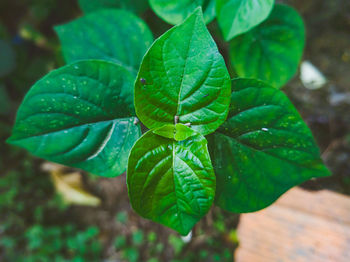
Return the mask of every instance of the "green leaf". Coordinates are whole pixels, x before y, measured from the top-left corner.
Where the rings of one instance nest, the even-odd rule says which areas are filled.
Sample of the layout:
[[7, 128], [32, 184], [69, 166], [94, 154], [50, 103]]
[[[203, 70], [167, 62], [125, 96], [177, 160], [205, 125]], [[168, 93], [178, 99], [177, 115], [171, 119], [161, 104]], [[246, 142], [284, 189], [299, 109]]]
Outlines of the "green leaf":
[[142, 62], [135, 86], [135, 104], [137, 116], [150, 129], [160, 127], [166, 124], [174, 124], [175, 115], [179, 117], [179, 123], [190, 123], [194, 130], [205, 135], [214, 131], [225, 121], [230, 101], [230, 78], [225, 63], [207, 29], [204, 23], [201, 11], [197, 9], [184, 23], [174, 27], [157, 39], [148, 51]]
[[173, 139], [177, 141], [181, 141], [186, 139], [196, 134], [196, 132], [192, 129], [182, 124], [171, 125], [169, 124], [170, 125], [165, 125], [161, 127], [157, 128], [153, 130], [153, 133], [164, 137]]
[[211, 22], [215, 17], [215, 0], [169, 0], [150, 0], [150, 5], [153, 11], [167, 23], [175, 25], [183, 22], [196, 8], [201, 6], [204, 11], [204, 19], [206, 23]]
[[140, 127], [134, 124], [132, 100], [132, 93], [133, 77], [127, 70], [122, 67], [106, 61], [88, 60], [78, 62], [53, 71], [35, 84], [27, 94], [18, 111], [16, 121], [12, 135], [8, 142], [26, 149], [33, 154], [51, 161], [79, 168], [98, 175], [111, 177], [119, 175], [126, 170], [127, 160], [131, 148], [140, 135]]
[[320, 159], [320, 153], [311, 132], [285, 94], [279, 90], [269, 86], [262, 82], [256, 80], [242, 79], [235, 79], [233, 83], [233, 90], [231, 98], [231, 106], [228, 119], [213, 136], [210, 144], [211, 154], [217, 179], [216, 204], [225, 210], [242, 213], [255, 211], [266, 207], [272, 203], [287, 190], [313, 177], [329, 176], [329, 172]]
[[224, 37], [227, 41], [240, 34], [244, 33], [248, 31], [252, 28], [259, 24], [267, 18], [270, 13], [272, 9], [274, 4], [274, 0], [216, 0], [216, 11], [219, 25], [223, 33]]
[[263, 23], [249, 32], [234, 39], [230, 44], [230, 55], [232, 63], [237, 73], [241, 77], [248, 77], [261, 79], [276, 87], [281, 87], [292, 78], [295, 74], [302, 56], [305, 43], [305, 32], [303, 20], [295, 10], [285, 5], [276, 5], [268, 19]]
[[140, 13], [144, 11], [148, 8], [148, 1], [146, 0], [79, 0], [79, 5], [84, 13], [89, 13], [97, 11], [97, 10], [115, 8], [122, 8], [136, 13]]
[[15, 53], [11, 45], [7, 42], [3, 40], [0, 40], [0, 77], [6, 76], [8, 74], [12, 72], [15, 67], [16, 64]]
[[207, 147], [207, 141], [201, 134], [197, 134], [181, 142], [159, 136], [149, 131], [138, 140], [131, 151], [128, 164], [127, 181], [130, 201], [135, 211], [144, 217], [172, 228], [183, 235], [187, 235], [192, 228], [208, 211], [213, 203], [215, 192], [215, 175], [211, 163]]
[[87, 15], [71, 22], [67, 24], [55, 27], [55, 29], [60, 39], [64, 56], [67, 63], [71, 63], [78, 60], [87, 59], [99, 59], [108, 60], [126, 67], [131, 71], [137, 71], [144, 55], [153, 41], [153, 36], [147, 25], [140, 19], [131, 13], [121, 10], [102, 10]]

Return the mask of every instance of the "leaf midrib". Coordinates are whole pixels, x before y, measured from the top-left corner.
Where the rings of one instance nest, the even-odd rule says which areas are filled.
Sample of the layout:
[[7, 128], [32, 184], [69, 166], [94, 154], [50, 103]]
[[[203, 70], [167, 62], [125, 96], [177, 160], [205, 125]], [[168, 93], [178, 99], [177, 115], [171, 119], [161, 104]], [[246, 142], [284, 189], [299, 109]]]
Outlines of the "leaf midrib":
[[[176, 200], [176, 206], [177, 212], [180, 222], [180, 224], [183, 230], [187, 231], [185, 227], [184, 227], [182, 215], [185, 214], [189, 216], [194, 217], [193, 214], [189, 214], [181, 211], [181, 213], [179, 209], [178, 199], [179, 199], [176, 192], [177, 192], [175, 184], [175, 171], [174, 169], [175, 163], [174, 163], [176, 155], [175, 152], [175, 148], [176, 146], [180, 146], [181, 147], [178, 142], [174, 141], [173, 140], [172, 151], [173, 149], [172, 156], [172, 171], [174, 188], [173, 188]], [[192, 168], [182, 159], [178, 157], [177, 158], [181, 161], [192, 171], [195, 176], [197, 176], [198, 180], [201, 185], [204, 190], [205, 188], [205, 187], [200, 179], [196, 174]], [[197, 205], [199, 213], [200, 211], [201, 213], [201, 208], [199, 203], [198, 202], [196, 197], [195, 200], [195, 201]], [[204, 166], [201, 160], [196, 156], [199, 160], [203, 166]], [[181, 220], [180, 218], [181, 216]]]
[[174, 160], [175, 162], [175, 141], [173, 141], [172, 146], [172, 167], [173, 185], [173, 189], [176, 200], [176, 208], [179, 219], [180, 225], [183, 231], [184, 228], [182, 216], [182, 211], [180, 214], [179, 210], [178, 197], [176, 192], [175, 175], [174, 167], [175, 165]]
[[11, 136], [8, 141], [10, 142], [15, 141], [19, 141], [36, 137], [44, 136], [64, 131], [78, 127], [86, 126], [87, 125], [92, 125], [107, 122], [111, 122], [119, 120], [120, 121], [125, 120], [129, 120], [134, 117], [127, 117], [125, 118], [118, 118], [103, 120], [99, 121], [95, 121], [81, 124], [80, 125], [70, 126], [63, 129], [52, 130], [48, 132], [44, 133], [40, 133], [38, 134], [32, 135], [25, 137], [16, 138], [12, 139]]
[[187, 47], [186, 54], [186, 58], [185, 63], [183, 68], [182, 77], [180, 85], [179, 94], [178, 94], [176, 114], [179, 115], [180, 102], [181, 94], [183, 86], [184, 76], [188, 60], [188, 55], [192, 42], [195, 29], [197, 22], [197, 16], [194, 23], [192, 30], [191, 37], [189, 43]]

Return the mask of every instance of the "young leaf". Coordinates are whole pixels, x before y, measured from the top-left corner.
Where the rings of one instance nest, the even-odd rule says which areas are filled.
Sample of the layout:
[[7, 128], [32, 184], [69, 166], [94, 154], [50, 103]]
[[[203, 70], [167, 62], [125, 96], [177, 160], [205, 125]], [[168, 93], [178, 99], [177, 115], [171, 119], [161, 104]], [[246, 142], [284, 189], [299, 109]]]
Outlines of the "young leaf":
[[204, 19], [206, 23], [211, 22], [215, 17], [215, 0], [169, 0], [150, 0], [150, 5], [153, 11], [167, 23], [175, 25], [183, 22], [197, 7], [201, 6], [204, 11]]
[[187, 235], [194, 225], [207, 213], [211, 206], [214, 199], [215, 191], [215, 175], [211, 163], [207, 147], [207, 141], [203, 136], [197, 133], [189, 138], [180, 142], [175, 140], [159, 136], [149, 131], [138, 140], [131, 151], [128, 164], [127, 181], [130, 201], [135, 211], [144, 217], [172, 228], [183, 235]]
[[242, 77], [248, 77], [257, 78], [265, 81], [276, 87], [281, 87], [292, 78], [295, 74], [302, 56], [305, 43], [305, 32], [303, 20], [295, 10], [285, 5], [276, 5], [268, 19], [260, 25], [249, 32], [232, 40], [230, 44], [230, 55], [232, 63], [238, 75]]
[[252, 28], [259, 24], [267, 18], [272, 9], [274, 4], [274, 0], [216, 0], [216, 11], [219, 25], [223, 33], [224, 37], [228, 41], [238, 35], [248, 31]]
[[201, 11], [197, 9], [184, 23], [174, 27], [157, 39], [148, 51], [142, 62], [135, 86], [135, 102], [136, 112], [141, 121], [150, 129], [160, 127], [166, 124], [173, 124], [177, 118], [179, 123], [190, 123], [194, 130], [205, 135], [214, 131], [225, 121], [230, 101], [230, 78], [225, 63], [207, 29], [204, 23]]
[[67, 24], [55, 27], [55, 29], [60, 39], [64, 56], [67, 63], [71, 63], [78, 60], [87, 59], [99, 59], [108, 60], [126, 67], [132, 71], [138, 70], [142, 58], [153, 41], [153, 36], [147, 25], [140, 19], [131, 13], [121, 10], [101, 10], [82, 17]]
[[164, 137], [173, 139], [177, 141], [182, 141], [196, 134], [196, 132], [192, 129], [182, 124], [171, 125], [169, 124], [170, 125], [165, 125], [161, 127], [157, 128], [153, 130], [153, 133]]
[[131, 148], [140, 135], [140, 127], [134, 124], [132, 100], [132, 92], [133, 78], [127, 70], [110, 62], [93, 60], [78, 62], [53, 71], [35, 84], [27, 94], [19, 109], [12, 135], [8, 142], [26, 149], [35, 155], [58, 163], [79, 168], [98, 175], [111, 177], [121, 175], [126, 169], [127, 159]]
[[148, 8], [148, 1], [146, 0], [79, 0], [79, 5], [84, 13], [88, 13], [98, 11], [96, 10], [115, 8], [122, 8], [136, 13], [140, 13], [144, 11]]
[[233, 90], [231, 98], [231, 106], [228, 119], [212, 137], [211, 150], [215, 172], [217, 177], [216, 204], [226, 210], [239, 213], [256, 211], [269, 205], [290, 188], [303, 182], [313, 177], [329, 176], [329, 172], [322, 162], [318, 148], [309, 129], [287, 97], [282, 92], [259, 81], [246, 79], [235, 79], [233, 83]]

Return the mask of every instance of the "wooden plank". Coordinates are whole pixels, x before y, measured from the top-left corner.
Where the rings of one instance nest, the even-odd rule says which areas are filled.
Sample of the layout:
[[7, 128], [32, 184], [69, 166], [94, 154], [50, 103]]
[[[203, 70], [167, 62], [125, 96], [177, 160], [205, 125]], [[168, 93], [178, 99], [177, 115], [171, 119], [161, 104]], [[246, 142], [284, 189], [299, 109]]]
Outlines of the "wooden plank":
[[261, 211], [242, 215], [238, 229], [238, 234], [240, 241], [240, 245], [235, 254], [235, 261], [242, 262], [350, 262], [350, 198], [333, 192], [327, 191], [310, 192], [297, 188], [291, 190], [283, 196], [273, 205]]

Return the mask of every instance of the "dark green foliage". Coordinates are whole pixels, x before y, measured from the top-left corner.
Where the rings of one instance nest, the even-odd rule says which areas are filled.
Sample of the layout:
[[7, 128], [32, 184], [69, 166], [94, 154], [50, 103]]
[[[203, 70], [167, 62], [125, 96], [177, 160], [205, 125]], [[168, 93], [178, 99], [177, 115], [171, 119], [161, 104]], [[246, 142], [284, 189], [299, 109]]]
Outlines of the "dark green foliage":
[[127, 11], [113, 10], [103, 10], [86, 15], [67, 24], [54, 27], [61, 41], [63, 54], [67, 63], [71, 63], [83, 59], [102, 59], [111, 61], [124, 67], [133, 73], [137, 71], [143, 56], [153, 41], [153, 37], [147, 25], [140, 19]]
[[290, 80], [295, 74], [302, 56], [305, 43], [305, 31], [303, 21], [298, 13], [291, 7], [284, 5], [276, 5], [268, 18], [264, 22], [245, 34], [239, 36], [230, 42], [230, 56], [232, 64], [237, 72], [238, 76], [243, 77], [256, 78], [265, 81], [275, 87], [280, 88]]
[[247, 79], [237, 79], [232, 81], [231, 105], [228, 119], [213, 136], [211, 147], [211, 154], [217, 177], [216, 204], [222, 208], [234, 212], [251, 212], [264, 208], [269, 205], [290, 188], [315, 176], [328, 176], [329, 172], [320, 158], [320, 153], [310, 131], [287, 97], [280, 91], [260, 81]]
[[[286, 96], [278, 90], [260, 81], [241, 79], [233, 80], [233, 92], [228, 71], [216, 44], [205, 25], [215, 15], [211, 10], [209, 18], [203, 17], [201, 6], [207, 11], [214, 1], [197, 1], [190, 5], [188, 1], [174, 1], [170, 6], [154, 0], [150, 6], [165, 20], [176, 25], [161, 36], [151, 45], [152, 35], [146, 24], [128, 11], [115, 9], [105, 10], [106, 7], [131, 7], [106, 1], [94, 6], [98, 2], [79, 2], [87, 14], [68, 24], [56, 27], [68, 65], [53, 71], [36, 83], [28, 93], [20, 106], [10, 142], [26, 149], [35, 155], [56, 162], [83, 169], [101, 176], [119, 176], [128, 166], [127, 177], [129, 197], [133, 208], [142, 216], [171, 227], [183, 235], [188, 234], [194, 226], [210, 209], [214, 201], [224, 209], [235, 212], [249, 212], [263, 208], [270, 204], [288, 189], [310, 178], [328, 176], [329, 172], [321, 161], [318, 149], [310, 131]], [[230, 44], [232, 61], [238, 75], [257, 77], [266, 80], [279, 87], [292, 77], [300, 60], [304, 44], [304, 30], [301, 18], [287, 7], [277, 5], [267, 19], [275, 1], [216, 1], [218, 20], [226, 40], [234, 38]], [[122, 258], [137, 262], [141, 256], [136, 247], [144, 244], [145, 238], [143, 232], [135, 231], [131, 238], [132, 246], [128, 246], [128, 239], [119, 236], [115, 241], [115, 248], [123, 248]], [[177, 237], [170, 237], [175, 253], [180, 253], [184, 246]], [[230, 259], [230, 254], [213, 255], [212, 260]], [[150, 130], [141, 137], [139, 120]], [[213, 226], [223, 234], [225, 226], [220, 222]], [[211, 155], [209, 154], [205, 135], [210, 135]], [[236, 244], [236, 232], [229, 232], [229, 238]], [[41, 227], [33, 228], [33, 235], [40, 236]], [[117, 222], [125, 224], [125, 217], [119, 215]], [[154, 249], [159, 253], [164, 248], [157, 244]], [[263, 53], [261, 47], [270, 50], [269, 54]]]
[[212, 21], [215, 17], [215, 0], [197, 0], [193, 1], [185, 0], [149, 0], [152, 10], [165, 21], [171, 24], [175, 25], [180, 23], [184, 21], [197, 7], [201, 6], [203, 10], [203, 14], [205, 22], [208, 23]]
[[223, 33], [225, 40], [229, 41], [234, 37], [238, 35], [248, 31], [252, 28], [264, 21], [271, 11], [273, 7], [274, 0], [216, 0], [216, 10], [219, 24]]
[[[34, 85], [25, 98], [18, 112], [15, 127], [9, 140], [11, 144], [19, 145], [36, 155], [59, 163], [81, 168], [92, 173], [104, 176], [118, 176], [126, 170], [126, 162], [131, 147], [140, 135], [140, 128], [134, 124], [132, 94], [133, 79], [130, 73], [122, 67], [112, 63], [104, 61], [91, 60], [74, 63], [52, 72]], [[62, 141], [58, 146], [57, 140]], [[40, 147], [43, 143], [46, 147]]]

